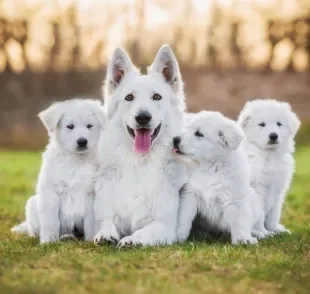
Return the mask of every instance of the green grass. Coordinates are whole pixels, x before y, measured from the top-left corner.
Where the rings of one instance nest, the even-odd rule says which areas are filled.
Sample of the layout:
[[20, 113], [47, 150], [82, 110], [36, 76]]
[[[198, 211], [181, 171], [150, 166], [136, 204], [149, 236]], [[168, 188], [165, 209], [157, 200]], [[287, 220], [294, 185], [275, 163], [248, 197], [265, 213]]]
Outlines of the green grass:
[[283, 222], [294, 234], [279, 236], [260, 242], [259, 246], [250, 247], [242, 246], [232, 247], [227, 238], [202, 241], [193, 240], [181, 245], [176, 245], [169, 247], [143, 248], [119, 251], [112, 247], [97, 247], [91, 243], [74, 241], [40, 246], [37, 239], [12, 235], [9, 228], [24, 219], [24, 205], [28, 197], [33, 194], [40, 162], [40, 153], [10, 152], [0, 151], [0, 293], [149, 293], [305, 293], [309, 293], [310, 283], [310, 148], [300, 148], [296, 154], [297, 166], [296, 175], [283, 212]]

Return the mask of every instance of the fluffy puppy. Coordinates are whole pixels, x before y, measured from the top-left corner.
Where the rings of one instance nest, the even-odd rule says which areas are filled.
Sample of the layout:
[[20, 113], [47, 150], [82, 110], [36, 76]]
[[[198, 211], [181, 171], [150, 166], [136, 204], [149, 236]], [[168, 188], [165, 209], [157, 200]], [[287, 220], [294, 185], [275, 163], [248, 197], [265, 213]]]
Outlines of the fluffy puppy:
[[292, 154], [294, 151], [294, 138], [300, 126], [300, 122], [296, 114], [292, 111], [291, 106], [287, 103], [274, 100], [255, 100], [247, 103], [240, 114], [238, 122], [246, 134], [246, 138], [244, 146], [251, 169], [252, 179], [252, 184], [263, 203], [265, 217], [264, 221], [266, 229], [275, 233], [289, 232], [280, 222], [282, 207], [288, 190], [290, 186], [295, 167], [295, 163]]
[[244, 137], [243, 132], [237, 123], [216, 112], [202, 111], [192, 117], [191, 121], [184, 128], [181, 137], [175, 137], [173, 141], [176, 152], [180, 158], [190, 159], [199, 163], [190, 172], [189, 181], [181, 191], [177, 235], [179, 242], [188, 238], [194, 217], [199, 216], [200, 224], [205, 229], [230, 233], [232, 244], [242, 243], [249, 244], [257, 244], [257, 239], [251, 235], [251, 231], [259, 237], [264, 237], [267, 232], [261, 225], [257, 224], [260, 217], [259, 203], [251, 204], [259, 200], [254, 191], [250, 186], [249, 173], [245, 155], [239, 146]]
[[37, 194], [29, 199], [26, 205], [26, 222], [14, 227], [12, 231], [40, 237], [40, 243], [46, 243], [73, 236], [74, 231], [82, 232], [87, 240], [91, 240], [93, 236], [93, 212], [94, 190], [93, 177], [97, 169], [97, 145], [104, 122], [104, 114], [98, 101], [75, 99], [54, 104], [38, 115], [49, 132], [49, 142], [45, 151], [37, 185]]

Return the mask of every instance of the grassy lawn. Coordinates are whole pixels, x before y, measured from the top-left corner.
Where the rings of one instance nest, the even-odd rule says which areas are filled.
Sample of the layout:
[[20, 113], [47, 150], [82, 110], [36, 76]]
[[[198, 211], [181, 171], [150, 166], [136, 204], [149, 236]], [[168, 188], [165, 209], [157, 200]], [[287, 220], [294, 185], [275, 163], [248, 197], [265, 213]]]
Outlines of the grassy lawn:
[[297, 170], [291, 190], [284, 209], [283, 222], [294, 233], [290, 236], [286, 235], [279, 236], [260, 242], [259, 246], [249, 247], [242, 246], [232, 247], [227, 239], [216, 239], [201, 241], [191, 240], [185, 244], [168, 247], [149, 248], [119, 251], [112, 247], [97, 247], [91, 243], [71, 241], [71, 242], [40, 246], [37, 239], [15, 236], [10, 233], [10, 228], [24, 219], [24, 205], [28, 197], [33, 194], [40, 162], [40, 153], [8, 152], [0, 150], [0, 293], [149, 293], [308, 293], [310, 286], [310, 148], [300, 148], [296, 154]]

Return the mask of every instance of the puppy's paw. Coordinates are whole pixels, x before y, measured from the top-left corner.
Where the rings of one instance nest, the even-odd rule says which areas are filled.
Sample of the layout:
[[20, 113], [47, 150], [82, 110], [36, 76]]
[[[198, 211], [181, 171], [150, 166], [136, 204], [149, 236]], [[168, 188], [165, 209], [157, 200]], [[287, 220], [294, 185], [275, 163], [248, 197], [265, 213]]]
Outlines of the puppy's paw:
[[65, 234], [61, 236], [60, 236], [59, 240], [61, 241], [65, 241], [76, 240], [78, 239], [72, 234]]
[[142, 246], [142, 243], [139, 238], [138, 238], [134, 236], [128, 236], [123, 238], [122, 238], [118, 244], [117, 243], [117, 248], [120, 249], [125, 248], [129, 248]]
[[264, 239], [266, 236], [266, 234], [260, 231], [254, 230], [253, 229], [252, 234], [253, 236], [260, 240], [260, 239]]
[[266, 239], [268, 237], [272, 237], [276, 234], [275, 233], [271, 231], [267, 231], [267, 229], [265, 235]]
[[94, 244], [97, 245], [101, 245], [105, 244], [110, 245], [115, 245], [117, 244], [119, 240], [118, 236], [114, 236], [111, 234], [107, 234], [104, 232], [100, 231], [95, 235], [94, 240]]
[[291, 234], [290, 230], [289, 230], [282, 225], [280, 224], [279, 224], [272, 230], [271, 231], [275, 234], [283, 234], [281, 233]]
[[277, 224], [275, 225], [270, 225], [266, 226], [267, 230], [274, 234], [274, 235], [278, 234], [287, 233], [287, 234], [291, 234], [291, 232], [282, 225], [281, 224]]
[[235, 238], [232, 241], [232, 245], [243, 245], [241, 244], [248, 245], [254, 245], [258, 243], [258, 242], [257, 238], [253, 237], [242, 236]]

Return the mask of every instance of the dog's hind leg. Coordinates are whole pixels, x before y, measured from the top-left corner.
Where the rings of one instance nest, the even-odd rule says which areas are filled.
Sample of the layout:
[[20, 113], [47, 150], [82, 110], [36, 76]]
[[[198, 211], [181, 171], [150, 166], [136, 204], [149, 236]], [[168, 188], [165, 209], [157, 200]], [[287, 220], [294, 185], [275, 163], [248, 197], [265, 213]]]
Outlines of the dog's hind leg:
[[14, 226], [11, 230], [11, 232], [18, 233], [16, 234], [28, 235], [28, 225], [27, 221], [24, 221], [24, 222], [18, 225]]
[[40, 230], [40, 224], [38, 208], [38, 195], [34, 195], [27, 201], [26, 208], [26, 219], [28, 227], [28, 231], [29, 235], [35, 237], [35, 236], [39, 236]]
[[39, 234], [40, 228], [38, 212], [37, 203], [38, 195], [33, 195], [35, 196], [30, 197], [27, 202], [26, 205], [26, 221], [12, 228], [11, 231], [15, 233], [20, 234], [32, 236], [38, 236]]

